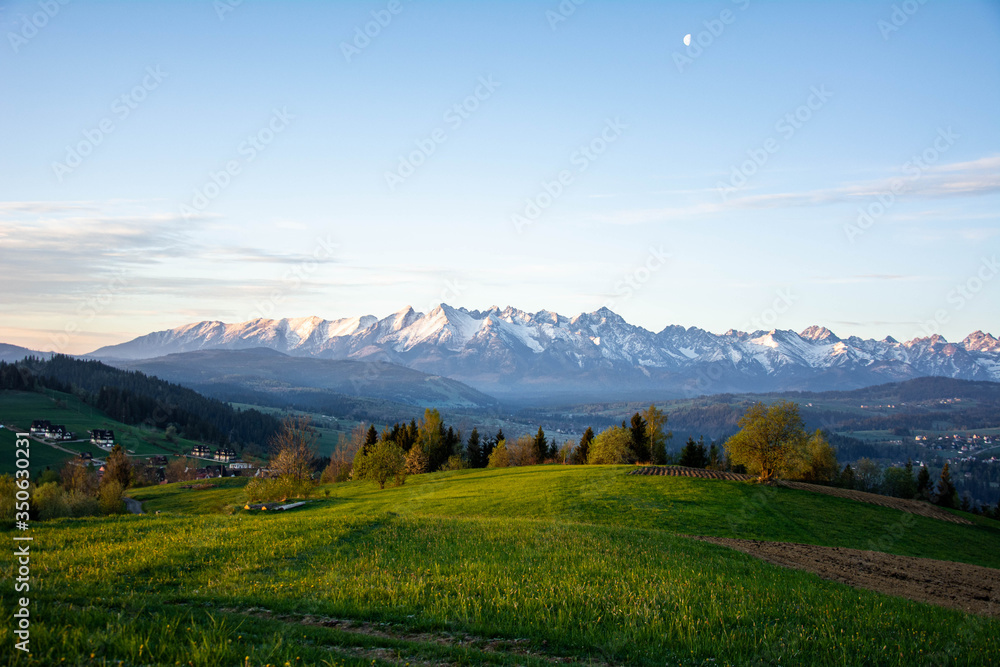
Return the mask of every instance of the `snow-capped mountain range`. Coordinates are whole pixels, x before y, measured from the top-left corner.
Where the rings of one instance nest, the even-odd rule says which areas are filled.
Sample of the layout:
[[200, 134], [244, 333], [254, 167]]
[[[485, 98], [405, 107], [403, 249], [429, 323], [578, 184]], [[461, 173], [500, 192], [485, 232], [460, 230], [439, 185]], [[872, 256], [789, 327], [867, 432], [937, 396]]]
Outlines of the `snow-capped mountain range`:
[[732, 330], [720, 335], [693, 327], [670, 326], [657, 333], [630, 324], [607, 308], [570, 318], [548, 311], [529, 313], [511, 307], [472, 311], [442, 304], [425, 314], [406, 308], [383, 319], [367, 316], [329, 321], [316, 317], [278, 320], [258, 319], [233, 325], [210, 320], [150, 334], [122, 344], [101, 348], [86, 356], [109, 360], [137, 360], [196, 350], [266, 347], [292, 356], [386, 361], [462, 381], [480, 390], [501, 397], [562, 396], [611, 398], [696, 395], [729, 391], [763, 391], [848, 389], [930, 375], [973, 380], [1000, 381], [1000, 340], [978, 330], [960, 343], [950, 343], [938, 335], [905, 342], [838, 337], [828, 329], [814, 326], [799, 333], [789, 330], [745, 332]]

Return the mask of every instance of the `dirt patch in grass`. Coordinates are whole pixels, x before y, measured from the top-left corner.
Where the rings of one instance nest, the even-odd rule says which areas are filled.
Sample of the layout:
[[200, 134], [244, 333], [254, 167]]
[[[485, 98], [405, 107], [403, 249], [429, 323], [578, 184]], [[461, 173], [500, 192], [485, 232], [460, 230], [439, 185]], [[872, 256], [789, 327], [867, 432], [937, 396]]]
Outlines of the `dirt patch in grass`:
[[[540, 649], [528, 639], [508, 639], [483, 637], [460, 632], [413, 632], [399, 624], [370, 622], [366, 621], [305, 614], [277, 614], [258, 606], [246, 609], [222, 608], [222, 612], [243, 614], [265, 619], [311, 626], [332, 628], [347, 633], [418, 644], [462, 647], [498, 656], [512, 656], [552, 664], [583, 664], [595, 667], [609, 667], [609, 663], [588, 659], [553, 655], [545, 652], [545, 641]], [[410, 651], [395, 647], [337, 647], [338, 651], [347, 652], [357, 657], [367, 657], [393, 663], [414, 665], [442, 665], [441, 659], [428, 659], [419, 657], [416, 650]]]
[[[898, 510], [918, 515], [958, 524], [972, 524], [972, 522], [927, 502], [897, 498], [859, 491], [793, 481], [779, 481], [781, 486], [839, 497]], [[688, 477], [707, 479], [720, 479], [734, 481], [749, 481], [755, 478], [749, 475], [730, 472], [675, 466], [641, 466], [627, 473], [633, 475], [658, 475]]]
[[832, 547], [824, 547], [791, 543], [709, 537], [695, 537], [700, 540], [732, 548], [762, 559], [773, 564], [812, 572], [823, 578], [861, 588], [955, 609], [983, 616], [1000, 617], [1000, 570], [961, 563], [895, 555], [878, 552]]

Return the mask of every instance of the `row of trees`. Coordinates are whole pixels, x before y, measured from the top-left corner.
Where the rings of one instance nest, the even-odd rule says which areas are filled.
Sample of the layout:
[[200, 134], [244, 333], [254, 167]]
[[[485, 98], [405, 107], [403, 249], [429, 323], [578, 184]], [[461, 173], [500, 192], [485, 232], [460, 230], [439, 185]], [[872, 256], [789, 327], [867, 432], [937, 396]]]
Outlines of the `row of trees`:
[[840, 486], [857, 490], [908, 499], [924, 500], [943, 507], [978, 513], [985, 509], [972, 502], [970, 495], [966, 494], [960, 497], [951, 476], [951, 467], [949, 463], [945, 463], [936, 482], [932, 480], [932, 476], [927, 466], [921, 466], [917, 471], [912, 461], [908, 461], [904, 466], [881, 467], [877, 462], [864, 458], [856, 462], [854, 467], [847, 465], [843, 470], [838, 481]]

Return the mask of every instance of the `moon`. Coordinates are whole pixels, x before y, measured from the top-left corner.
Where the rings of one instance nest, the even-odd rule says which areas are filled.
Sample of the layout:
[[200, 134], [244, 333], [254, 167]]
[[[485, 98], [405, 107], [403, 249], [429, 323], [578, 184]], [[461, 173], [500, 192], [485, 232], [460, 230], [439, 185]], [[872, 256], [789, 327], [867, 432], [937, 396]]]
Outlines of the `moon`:
[[691, 42], [691, 34], [686, 34], [683, 38], [683, 42], [685, 46], [689, 46]]

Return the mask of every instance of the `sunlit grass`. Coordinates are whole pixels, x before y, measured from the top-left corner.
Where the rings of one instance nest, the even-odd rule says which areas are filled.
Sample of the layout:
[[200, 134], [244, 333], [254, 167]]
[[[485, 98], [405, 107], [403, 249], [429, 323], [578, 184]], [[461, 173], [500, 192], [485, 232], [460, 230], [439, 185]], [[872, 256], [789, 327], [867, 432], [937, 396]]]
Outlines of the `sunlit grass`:
[[[1000, 652], [1000, 622], [823, 581], [813, 575], [769, 565], [744, 554], [679, 536], [684, 533], [726, 534], [736, 527], [769, 535], [811, 535], [821, 543], [863, 541], [871, 530], [858, 520], [892, 523], [898, 512], [781, 488], [741, 524], [727, 521], [755, 493], [753, 486], [703, 480], [627, 477], [622, 468], [547, 467], [494, 471], [467, 471], [411, 478], [404, 487], [379, 491], [373, 485], [345, 484], [330, 487], [331, 494], [293, 512], [185, 515], [180, 512], [199, 495], [219, 508], [241, 493], [234, 480], [210, 491], [181, 490], [174, 485], [135, 490], [158, 515], [60, 521], [36, 528], [33, 656], [14, 655], [11, 664], [242, 665], [325, 664], [371, 664], [372, 660], [541, 665], [545, 656], [630, 664], [924, 664], [930, 655], [957, 657], [961, 664], [990, 664]], [[927, 528], [944, 530], [961, 560], [996, 558], [997, 530], [983, 526], [959, 526], [925, 518], [893, 544], [901, 551], [916, 551]], [[354, 633], [308, 621], [312, 618], [355, 619], [379, 624], [380, 633]], [[12, 606], [10, 581], [4, 581], [0, 593], [5, 608]], [[0, 628], [0, 641], [11, 644], [10, 628]]]

